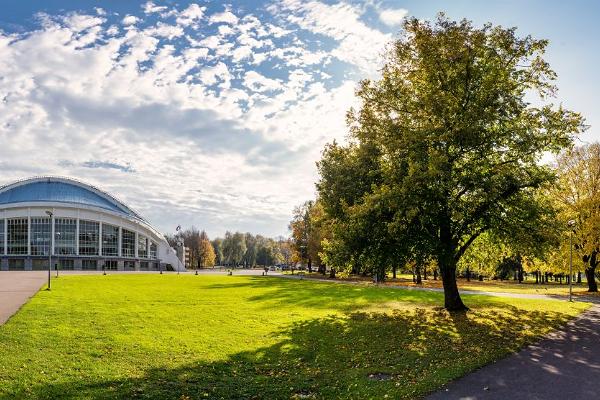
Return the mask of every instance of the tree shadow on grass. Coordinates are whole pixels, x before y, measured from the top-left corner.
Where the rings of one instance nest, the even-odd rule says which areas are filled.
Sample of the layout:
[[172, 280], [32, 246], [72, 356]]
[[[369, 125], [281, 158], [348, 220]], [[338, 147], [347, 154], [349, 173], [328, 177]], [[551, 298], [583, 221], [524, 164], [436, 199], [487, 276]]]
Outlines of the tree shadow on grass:
[[209, 362], [192, 354], [186, 362], [175, 368], [157, 368], [149, 366], [140, 377], [123, 377], [110, 380], [86, 380], [66, 379], [60, 383], [47, 382], [0, 395], [0, 399], [28, 398], [51, 399], [135, 399], [140, 398], [163, 399], [291, 399], [295, 398], [338, 399], [389, 398], [410, 398], [419, 397], [439, 387], [446, 382], [518, 349], [552, 326], [563, 323], [568, 319], [566, 315], [554, 312], [525, 311], [506, 305], [503, 310], [476, 311], [466, 314], [450, 314], [441, 309], [424, 308], [386, 313], [357, 312], [296, 323], [282, 333], [282, 340], [269, 346], [235, 354], [222, 361]]

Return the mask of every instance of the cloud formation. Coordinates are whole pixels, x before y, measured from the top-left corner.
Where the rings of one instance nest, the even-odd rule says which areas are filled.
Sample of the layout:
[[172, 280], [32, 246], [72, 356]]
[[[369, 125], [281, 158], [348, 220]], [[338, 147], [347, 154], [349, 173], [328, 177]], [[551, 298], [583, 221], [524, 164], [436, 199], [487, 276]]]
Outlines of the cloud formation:
[[67, 175], [87, 181], [116, 194], [167, 233], [179, 224], [195, 224], [215, 236], [227, 230], [250, 230], [269, 235], [285, 234], [292, 207], [314, 195], [315, 164], [325, 143], [345, 136], [344, 114], [353, 103], [357, 79], [376, 74], [385, 44], [393, 37], [364, 23], [361, 8], [348, 3], [327, 4], [316, 1], [283, 0], [252, 12], [227, 7], [190, 4], [175, 6], [149, 1], [136, 14], [118, 15], [109, 9], [54, 15], [39, 14], [39, 27], [27, 33], [0, 32], [0, 167], [3, 173], [0, 184], [35, 174]]

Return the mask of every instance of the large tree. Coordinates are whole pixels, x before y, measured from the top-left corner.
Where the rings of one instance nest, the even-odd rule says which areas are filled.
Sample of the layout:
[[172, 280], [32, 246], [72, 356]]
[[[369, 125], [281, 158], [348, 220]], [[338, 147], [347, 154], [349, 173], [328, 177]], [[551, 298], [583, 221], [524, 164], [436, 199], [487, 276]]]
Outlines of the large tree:
[[569, 221], [574, 221], [574, 226], [567, 228], [573, 236], [575, 250], [583, 263], [588, 284], [588, 291], [597, 293], [598, 289], [595, 277], [597, 267], [600, 262], [600, 143], [593, 143], [566, 151], [557, 158], [557, 166], [559, 177], [558, 184], [554, 186], [552, 192], [560, 207], [563, 225], [566, 229]]
[[[546, 152], [557, 152], [571, 144], [573, 136], [582, 130], [582, 117], [578, 114], [553, 105], [548, 99], [555, 95], [555, 74], [543, 57], [548, 41], [516, 36], [516, 30], [487, 25], [477, 29], [468, 21], [453, 22], [441, 15], [432, 23], [412, 18], [404, 22], [404, 34], [390, 47], [380, 80], [363, 80], [357, 92], [361, 105], [359, 111], [349, 111], [350, 142], [347, 146], [332, 145], [326, 148], [319, 166], [321, 179], [317, 186], [326, 210], [345, 218], [362, 204], [371, 203], [370, 207], [386, 207], [388, 212], [378, 212], [389, 233], [411, 249], [426, 252], [437, 261], [443, 280], [446, 309], [465, 310], [456, 283], [456, 267], [466, 250], [483, 232], [512, 229], [530, 222], [543, 211], [538, 201], [536, 190], [554, 179], [554, 172], [539, 161]], [[535, 98], [535, 106], [528, 101]]]

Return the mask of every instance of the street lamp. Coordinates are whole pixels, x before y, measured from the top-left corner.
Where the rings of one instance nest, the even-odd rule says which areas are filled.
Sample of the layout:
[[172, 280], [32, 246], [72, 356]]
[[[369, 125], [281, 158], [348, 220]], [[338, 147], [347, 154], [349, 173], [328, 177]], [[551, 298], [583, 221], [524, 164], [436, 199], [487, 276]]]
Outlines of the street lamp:
[[572, 240], [573, 234], [573, 227], [575, 226], [576, 222], [575, 220], [569, 220], [568, 223], [569, 228], [572, 228], [569, 230], [570, 234], [570, 258], [569, 279], [569, 301], [572, 302], [572, 290], [573, 270], [572, 272], [573, 264], [573, 238]]
[[[48, 271], [48, 283], [47, 290], [51, 290], [51, 258], [52, 250], [51, 252], [52, 242], [52, 238], [50, 238], [50, 244], [48, 248], [49, 249], [48, 254], [49, 258]], [[49, 211], [44, 212], [49, 216], [50, 220], [50, 223], [52, 227], [52, 224], [53, 212]]]

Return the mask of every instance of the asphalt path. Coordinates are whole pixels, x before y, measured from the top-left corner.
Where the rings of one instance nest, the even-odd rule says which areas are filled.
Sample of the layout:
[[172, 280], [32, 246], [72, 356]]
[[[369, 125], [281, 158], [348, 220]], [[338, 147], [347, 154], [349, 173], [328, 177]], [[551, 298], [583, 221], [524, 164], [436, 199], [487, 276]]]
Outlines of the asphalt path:
[[8, 319], [42, 287], [47, 280], [47, 272], [41, 271], [0, 271], [0, 325], [4, 324]]
[[600, 307], [596, 305], [573, 320], [562, 329], [547, 336], [537, 344], [529, 346], [517, 353], [495, 363], [488, 365], [449, 384], [444, 388], [426, 398], [428, 400], [456, 399], [467, 400], [585, 400], [600, 398], [598, 384], [600, 377]]

